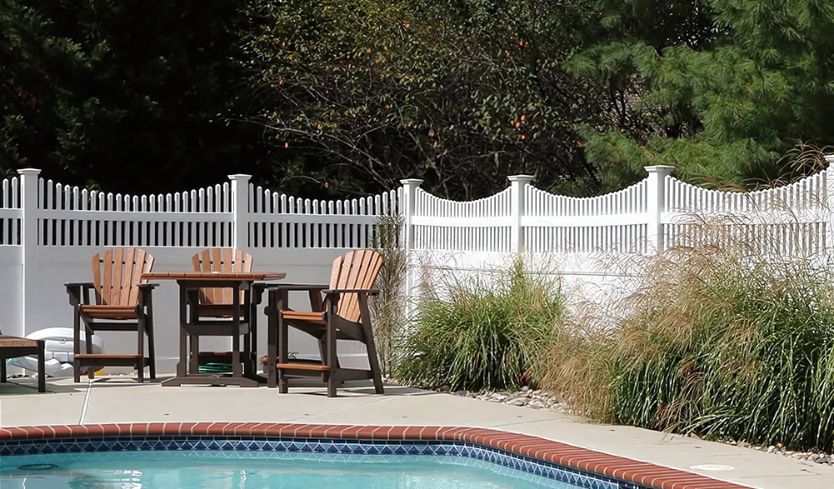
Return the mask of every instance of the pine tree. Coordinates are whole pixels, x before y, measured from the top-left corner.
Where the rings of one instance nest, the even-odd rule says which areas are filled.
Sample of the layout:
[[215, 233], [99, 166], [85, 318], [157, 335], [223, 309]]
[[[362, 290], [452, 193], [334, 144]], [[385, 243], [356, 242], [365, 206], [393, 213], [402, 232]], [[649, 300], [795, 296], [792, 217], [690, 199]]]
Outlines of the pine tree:
[[673, 164], [682, 177], [701, 181], [750, 186], [792, 174], [794, 168], [786, 168], [782, 158], [801, 142], [821, 146], [834, 142], [834, 127], [829, 122], [834, 114], [834, 39], [829, 34], [834, 26], [834, 4], [809, 0], [747, 0], [675, 1], [633, 0], [624, 2], [593, 1], [588, 3], [602, 18], [601, 26], [585, 27], [587, 46], [570, 59], [569, 68], [578, 75], [597, 80], [601, 89], [624, 93], [624, 107], [636, 124], [621, 122], [609, 128], [586, 128], [588, 157], [614, 187], [636, 178], [645, 164]]

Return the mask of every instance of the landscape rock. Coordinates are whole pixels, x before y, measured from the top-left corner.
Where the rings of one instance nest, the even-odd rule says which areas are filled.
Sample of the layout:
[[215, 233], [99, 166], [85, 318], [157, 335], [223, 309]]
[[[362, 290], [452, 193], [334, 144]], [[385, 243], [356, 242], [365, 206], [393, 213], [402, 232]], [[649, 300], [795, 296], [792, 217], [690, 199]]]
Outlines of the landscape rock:
[[[565, 414], [570, 414], [570, 410], [567, 405], [555, 396], [545, 391], [533, 389], [525, 386], [519, 391], [483, 391], [479, 392], [459, 391], [452, 394], [493, 402], [535, 409], [548, 409]], [[804, 452], [787, 450], [781, 442], [773, 445], [757, 445], [742, 441], [729, 439], [718, 441], [727, 444], [780, 455], [821, 464], [834, 465], [834, 454], [830, 454], [813, 451]], [[444, 392], [449, 392], [449, 386], [443, 386], [439, 391]], [[701, 439], [697, 434], [688, 434], [690, 438]]]

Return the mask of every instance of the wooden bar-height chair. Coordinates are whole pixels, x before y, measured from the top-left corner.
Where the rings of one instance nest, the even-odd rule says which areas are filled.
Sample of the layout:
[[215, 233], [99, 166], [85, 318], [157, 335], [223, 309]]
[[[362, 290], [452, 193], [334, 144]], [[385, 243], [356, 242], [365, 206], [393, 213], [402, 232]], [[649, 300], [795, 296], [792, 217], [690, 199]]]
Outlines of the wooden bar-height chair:
[[[144, 367], [149, 367], [150, 379], [156, 379], [153, 327], [152, 292], [156, 285], [143, 282], [142, 274], [152, 271], [154, 259], [150, 254], [139, 248], [114, 248], [105, 250], [103, 254], [96, 253], [92, 259], [93, 282], [66, 284], [70, 303], [73, 307], [74, 331], [74, 380], [79, 383], [81, 367], [122, 366], [133, 366], [137, 371], [138, 382], [144, 382]], [[99, 331], [115, 331], [137, 333], [137, 353], [123, 354], [106, 353], [92, 354], [92, 335]], [[80, 343], [82, 322], [86, 337], [86, 352], [80, 352]], [[87, 371], [90, 379], [94, 378], [94, 368]], [[90, 290], [94, 291], [94, 302], [90, 301]], [[147, 336], [147, 355], [145, 355], [145, 340]]]
[[[280, 285], [270, 289], [267, 313], [269, 318], [267, 363], [268, 385], [273, 388], [277, 382], [280, 393], [288, 392], [288, 378], [292, 376], [320, 376], [327, 385], [328, 397], [336, 396], [336, 385], [343, 380], [372, 379], [376, 393], [383, 394], [381, 375], [373, 334], [368, 302], [369, 296], [378, 294], [378, 290], [372, 288], [383, 265], [382, 255], [374, 250], [365, 249], [352, 251], [333, 261], [330, 285]], [[289, 360], [288, 330], [290, 326], [311, 335], [318, 340], [321, 362], [302, 362]], [[366, 344], [370, 370], [342, 368], [339, 364], [337, 353], [337, 340], [355, 340]], [[287, 308], [289, 291], [308, 291], [312, 308], [311, 312], [296, 311]]]
[[[225, 248], [208, 248], [192, 256], [193, 268], [195, 272], [251, 272], [254, 260], [252, 256], [239, 249]], [[201, 318], [228, 319], [233, 317], [233, 292], [230, 288], [201, 288], [196, 297], [191, 297], [189, 301], [191, 308], [191, 312], [197, 324]], [[199, 334], [189, 334], [190, 354], [190, 372], [197, 373], [200, 364], [232, 362], [232, 352], [201, 352], [199, 346]], [[253, 356], [256, 352], [250, 352], [250, 341], [248, 335], [245, 336], [242, 359], [253, 371], [255, 361]], [[240, 291], [240, 304], [246, 304], [245, 291]], [[242, 319], [246, 322], [249, 315], [247, 311], [241, 310]]]

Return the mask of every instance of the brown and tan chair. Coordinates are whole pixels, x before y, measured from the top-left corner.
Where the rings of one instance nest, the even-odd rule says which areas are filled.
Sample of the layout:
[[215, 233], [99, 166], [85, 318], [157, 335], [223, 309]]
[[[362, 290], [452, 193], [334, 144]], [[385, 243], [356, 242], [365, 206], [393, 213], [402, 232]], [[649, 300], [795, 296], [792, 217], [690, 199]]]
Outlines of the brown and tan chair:
[[[267, 313], [269, 318], [268, 331], [268, 352], [265, 369], [268, 376], [268, 385], [273, 388], [277, 384], [281, 393], [286, 393], [288, 389], [288, 378], [296, 376], [320, 376], [327, 385], [328, 397], [336, 396], [336, 385], [344, 380], [372, 379], [376, 393], [383, 394], [381, 375], [373, 334], [368, 302], [369, 296], [379, 294], [373, 287], [383, 263], [382, 255], [374, 250], [364, 249], [349, 252], [333, 261], [330, 283], [326, 285], [281, 285], [270, 289]], [[321, 361], [316, 362], [306, 362], [289, 359], [288, 330], [290, 326], [312, 336], [318, 341]], [[368, 354], [369, 370], [344, 368], [339, 365], [337, 350], [337, 340], [355, 340], [365, 344]], [[289, 291], [308, 291], [312, 310], [308, 312], [287, 309]]]
[[4, 336], [0, 331], [0, 383], [5, 383], [7, 380], [6, 359], [32, 355], [37, 356], [38, 372], [38, 392], [45, 392], [45, 380], [46, 376], [45, 371], [45, 344], [44, 340], [34, 340], [11, 336]]
[[[254, 260], [252, 256], [239, 249], [225, 248], [208, 248], [192, 256], [193, 271], [198, 272], [251, 272]], [[195, 316], [195, 323], [199, 324], [200, 320], [209, 319], [228, 319], [233, 317], [233, 291], [229, 288], [201, 288], [195, 300], [190, 301], [191, 311]], [[189, 334], [191, 371], [197, 373], [200, 364], [213, 363], [230, 363], [232, 356], [231, 352], [201, 352], [199, 345], [200, 334]], [[244, 340], [244, 347], [242, 353], [242, 361], [248, 364], [249, 369], [254, 369], [254, 356], [256, 352], [250, 352], [250, 342], [248, 335]], [[240, 291], [240, 304], [246, 303], [245, 292]], [[249, 315], [246, 311], [241, 311], [242, 317], [246, 322]]]
[[[66, 284], [70, 303], [73, 307], [74, 331], [74, 379], [79, 382], [82, 367], [131, 366], [136, 369], [138, 382], [144, 382], [144, 367], [149, 367], [150, 379], [156, 378], [153, 329], [152, 290], [156, 285], [147, 283], [142, 279], [142, 274], [152, 271], [154, 259], [150, 254], [139, 248], [112, 248], [92, 257], [92, 282]], [[136, 353], [92, 353], [92, 335], [99, 331], [119, 331], [137, 334]], [[86, 337], [86, 352], [80, 352], [80, 343], [82, 323]], [[94, 377], [94, 368], [88, 370], [89, 379]], [[145, 355], [145, 340], [146, 336], [148, 347]], [[90, 295], [91, 289], [93, 293], [92, 301]]]

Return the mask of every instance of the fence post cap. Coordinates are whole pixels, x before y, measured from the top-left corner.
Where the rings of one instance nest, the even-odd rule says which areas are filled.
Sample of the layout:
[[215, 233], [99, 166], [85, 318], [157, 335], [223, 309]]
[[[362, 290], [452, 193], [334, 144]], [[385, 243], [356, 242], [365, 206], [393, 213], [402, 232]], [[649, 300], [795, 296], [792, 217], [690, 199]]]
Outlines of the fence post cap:
[[247, 180], [251, 179], [252, 175], [248, 174], [235, 174], [231, 175], [226, 176], [231, 180]]
[[423, 183], [423, 179], [410, 178], [412, 179], [401, 179], [400, 182], [403, 186], [404, 185], [418, 186]]
[[31, 168], [25, 168], [21, 169], [18, 169], [17, 172], [21, 175], [37, 175], [41, 173], [41, 169]]
[[507, 177], [510, 182], [514, 182], [529, 183], [531, 182], [536, 178], [532, 175], [521, 174], [519, 175], [515, 175], [509, 176]]
[[674, 171], [675, 167], [670, 165], [654, 165], [652, 166], [645, 166], [644, 169], [647, 173], [653, 173], [670, 174]]

